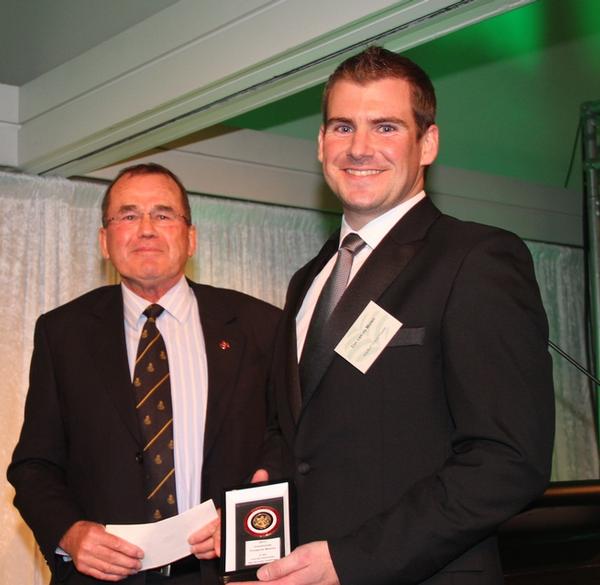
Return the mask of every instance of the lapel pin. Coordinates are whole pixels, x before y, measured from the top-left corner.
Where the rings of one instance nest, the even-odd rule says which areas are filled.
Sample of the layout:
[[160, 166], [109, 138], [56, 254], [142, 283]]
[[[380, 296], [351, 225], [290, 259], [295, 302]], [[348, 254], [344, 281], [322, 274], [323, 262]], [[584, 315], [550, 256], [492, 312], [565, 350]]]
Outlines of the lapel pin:
[[221, 340], [218, 345], [221, 350], [226, 350], [230, 349], [231, 346], [229, 342], [225, 340]]

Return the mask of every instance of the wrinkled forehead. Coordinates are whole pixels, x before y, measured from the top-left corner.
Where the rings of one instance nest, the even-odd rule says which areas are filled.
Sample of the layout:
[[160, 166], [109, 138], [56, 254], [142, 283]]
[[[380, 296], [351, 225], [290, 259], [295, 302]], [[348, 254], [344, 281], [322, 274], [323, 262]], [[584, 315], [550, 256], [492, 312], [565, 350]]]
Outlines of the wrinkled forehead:
[[111, 190], [109, 204], [110, 208], [134, 207], [147, 209], [159, 206], [173, 208], [178, 208], [182, 206], [182, 196], [178, 186], [170, 177], [160, 174], [131, 175], [125, 175], [116, 182]]

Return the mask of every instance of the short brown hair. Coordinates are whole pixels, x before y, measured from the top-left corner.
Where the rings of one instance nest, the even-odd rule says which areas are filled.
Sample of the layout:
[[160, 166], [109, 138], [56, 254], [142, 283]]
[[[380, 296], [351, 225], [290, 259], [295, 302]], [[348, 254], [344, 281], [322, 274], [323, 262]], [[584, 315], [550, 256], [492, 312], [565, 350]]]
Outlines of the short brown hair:
[[191, 210], [188, 195], [185, 188], [179, 178], [171, 171], [162, 165], [155, 163], [140, 163], [122, 169], [109, 185], [105, 193], [101, 204], [102, 216], [102, 225], [106, 228], [108, 224], [107, 212], [110, 202], [110, 195], [114, 186], [119, 180], [125, 176], [129, 177], [155, 174], [167, 176], [175, 182], [179, 190], [185, 218], [188, 225], [191, 225]]
[[338, 81], [345, 80], [351, 81], [362, 85], [387, 78], [397, 78], [405, 80], [410, 84], [411, 92], [411, 103], [420, 138], [424, 134], [428, 127], [435, 123], [436, 107], [436, 99], [434, 87], [428, 75], [415, 63], [409, 59], [378, 46], [371, 46], [360, 53], [349, 58], [340, 64], [329, 78], [325, 86], [322, 103], [323, 123], [327, 125], [328, 109], [328, 100], [333, 87]]

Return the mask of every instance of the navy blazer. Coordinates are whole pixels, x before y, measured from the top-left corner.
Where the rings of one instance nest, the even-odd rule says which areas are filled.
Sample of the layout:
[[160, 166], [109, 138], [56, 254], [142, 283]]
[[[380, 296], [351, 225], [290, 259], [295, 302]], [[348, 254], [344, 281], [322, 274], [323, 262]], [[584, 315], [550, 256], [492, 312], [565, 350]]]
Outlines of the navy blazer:
[[[74, 585], [97, 581], [78, 573], [71, 563], [65, 563], [54, 553], [59, 540], [73, 523], [82, 519], [103, 523], [139, 523], [145, 521], [143, 468], [140, 455], [143, 446], [136, 417], [125, 340], [121, 286], [106, 286], [90, 292], [40, 317], [36, 326], [24, 425], [8, 471], [8, 479], [16, 488], [15, 504], [32, 530], [56, 580]], [[202, 477], [202, 500], [213, 498], [218, 506], [223, 487], [237, 485], [250, 477], [257, 466], [267, 417], [267, 385], [274, 331], [280, 312], [275, 307], [241, 293], [190, 283], [198, 303], [207, 356], [209, 389], [205, 429], [197, 429], [205, 435]], [[202, 583], [216, 583], [215, 563], [205, 562], [202, 571]], [[144, 583], [144, 576], [140, 574], [121, 583]], [[222, 340], [229, 342], [222, 350]]]

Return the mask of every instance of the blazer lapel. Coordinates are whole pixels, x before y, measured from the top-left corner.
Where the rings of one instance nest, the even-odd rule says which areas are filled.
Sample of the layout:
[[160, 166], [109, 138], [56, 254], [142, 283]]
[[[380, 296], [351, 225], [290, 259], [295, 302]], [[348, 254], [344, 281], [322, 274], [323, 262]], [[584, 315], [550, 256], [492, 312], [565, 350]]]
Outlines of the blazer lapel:
[[139, 430], [135, 409], [134, 394], [132, 390], [125, 337], [122, 294], [119, 286], [109, 287], [106, 294], [93, 309], [90, 329], [87, 342], [90, 346], [90, 351], [97, 365], [96, 374], [111, 399], [125, 426], [141, 446], [143, 442]]
[[330, 259], [337, 251], [339, 243], [339, 230], [337, 230], [325, 243], [315, 258], [309, 262], [294, 275], [289, 286], [284, 310], [296, 316], [307, 293], [313, 281]]
[[376, 301], [395, 280], [422, 246], [427, 231], [440, 213], [427, 197], [409, 211], [390, 231], [371, 254], [354, 278], [339, 301], [330, 318], [327, 329], [314, 356], [306, 386], [303, 390], [303, 407], [307, 404], [334, 357], [334, 349], [353, 323], [371, 300]]
[[235, 324], [236, 318], [235, 312], [227, 306], [223, 299], [216, 299], [210, 289], [190, 282], [198, 301], [201, 324], [204, 338], [208, 371], [208, 397], [205, 424], [204, 453], [205, 458], [219, 433], [223, 420], [234, 394], [234, 383], [237, 377], [237, 371], [242, 358], [246, 341], [244, 336], [237, 328]]
[[297, 423], [300, 416], [302, 404], [302, 392], [299, 379], [296, 328], [296, 316], [313, 281], [329, 260], [337, 252], [339, 240], [339, 230], [337, 230], [326, 242], [316, 257], [295, 274], [289, 285], [284, 312], [287, 322], [284, 330], [286, 331], [287, 365], [288, 378], [286, 382], [288, 393], [288, 402], [290, 406], [293, 420]]

